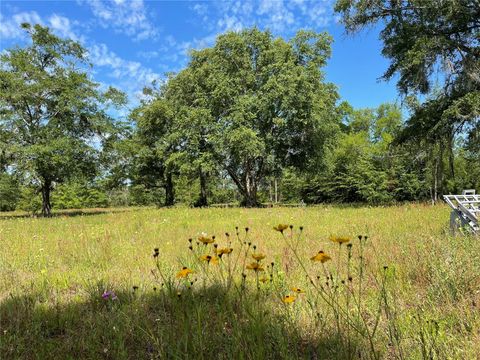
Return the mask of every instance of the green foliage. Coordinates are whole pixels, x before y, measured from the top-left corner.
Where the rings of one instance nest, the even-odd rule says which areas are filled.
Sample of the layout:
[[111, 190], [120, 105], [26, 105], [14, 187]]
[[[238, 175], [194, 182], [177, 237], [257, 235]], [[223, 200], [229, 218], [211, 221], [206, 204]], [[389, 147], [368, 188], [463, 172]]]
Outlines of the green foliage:
[[42, 200], [40, 195], [37, 189], [30, 186], [26, 186], [21, 188], [20, 198], [18, 203], [16, 209], [25, 211], [33, 214], [37, 214], [42, 208]]
[[[413, 108], [414, 115], [409, 120], [402, 139], [439, 138], [449, 133], [469, 132], [478, 126], [480, 115], [480, 49], [479, 42], [480, 26], [478, 22], [480, 15], [480, 8], [476, 2], [467, 0], [455, 1], [415, 0], [403, 1], [337, 0], [336, 9], [341, 15], [348, 32], [355, 32], [366, 26], [380, 23], [384, 24], [381, 33], [383, 44], [382, 54], [390, 59], [390, 65], [384, 75], [385, 80], [398, 75], [397, 86], [402, 93], [412, 97], [422, 93], [434, 96], [422, 104], [416, 104]], [[442, 88], [432, 92], [432, 84], [440, 80]], [[411, 104], [415, 102], [409, 99]]]
[[19, 185], [15, 178], [7, 173], [0, 173], [0, 211], [13, 211], [16, 207], [20, 197], [19, 190]]
[[166, 86], [157, 93], [150, 91], [155, 97], [137, 110], [138, 135], [143, 141], [153, 153], [145, 158], [145, 163], [157, 161], [160, 175], [162, 168], [178, 171], [185, 174], [197, 174], [200, 179], [200, 204], [205, 204], [208, 177], [222, 171], [228, 174], [243, 197], [243, 204], [249, 206], [258, 205], [257, 191], [264, 178], [284, 166], [303, 168], [314, 166], [316, 161], [321, 158], [329, 136], [335, 133], [338, 123], [334, 106], [338, 98], [334, 85], [323, 82], [323, 74], [319, 67], [324, 66], [329, 55], [331, 38], [326, 34], [301, 31], [288, 42], [254, 28], [237, 33], [230, 32], [218, 37], [214, 47], [192, 52], [189, 66], [170, 79]]
[[11, 153], [11, 162], [15, 164], [15, 170], [28, 180], [31, 185], [39, 189], [42, 196], [42, 214], [49, 215], [51, 210], [50, 193], [55, 185], [76, 177], [80, 174], [85, 177], [94, 177], [99, 152], [91, 143], [114, 131], [113, 120], [105, 113], [107, 106], [120, 104], [126, 100], [120, 91], [111, 89], [104, 93], [98, 91], [98, 84], [91, 81], [87, 69], [86, 51], [76, 42], [59, 38], [51, 33], [48, 28], [37, 25], [33, 27], [25, 23], [24, 28], [31, 37], [31, 44], [23, 48], [16, 47], [5, 51], [0, 57], [1, 64], [0, 69], [0, 125], [1, 133], [7, 135]]
[[343, 132], [339, 135], [337, 145], [328, 158], [328, 165], [326, 171], [310, 179], [302, 190], [302, 197], [307, 202], [321, 202], [325, 201], [342, 202], [360, 202], [376, 204], [397, 201], [418, 200], [425, 197], [423, 189], [425, 185], [422, 179], [422, 173], [411, 161], [411, 156], [416, 151], [400, 146], [392, 146], [393, 141], [402, 129], [403, 124], [401, 110], [394, 104], [382, 104], [376, 109], [365, 109], [355, 110], [343, 104], [341, 108], [343, 120]]
[[71, 183], [60, 184], [55, 190], [52, 197], [52, 203], [55, 208], [62, 209], [74, 209], [102, 207], [105, 207], [109, 206], [107, 197], [104, 191], [91, 184], [84, 182], [69, 182]]

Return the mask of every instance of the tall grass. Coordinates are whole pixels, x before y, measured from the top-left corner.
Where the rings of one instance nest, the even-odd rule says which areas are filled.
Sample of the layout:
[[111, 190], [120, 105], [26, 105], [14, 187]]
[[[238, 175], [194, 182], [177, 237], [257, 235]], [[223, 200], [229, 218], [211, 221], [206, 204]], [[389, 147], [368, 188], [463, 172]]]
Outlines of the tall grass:
[[[448, 235], [448, 208], [406, 204], [398, 207], [356, 208], [315, 207], [311, 208], [238, 209], [139, 209], [85, 216], [65, 216], [48, 219], [14, 218], [0, 220], [0, 359], [102, 358], [238, 358], [251, 359], [308, 358], [331, 359], [366, 358], [431, 359], [458, 358], [475, 359], [480, 350], [480, 244], [478, 238], [461, 237], [453, 238]], [[220, 248], [234, 248], [232, 253], [223, 255], [216, 265], [200, 259], [205, 255], [216, 257]], [[351, 237], [351, 247], [329, 241], [331, 234]], [[309, 260], [321, 250], [331, 258], [324, 263]], [[197, 245], [198, 237], [210, 238], [215, 235], [214, 243]], [[295, 225], [281, 233], [272, 229], [279, 224]], [[194, 272], [183, 277], [177, 276], [184, 266]], [[258, 263], [264, 271], [249, 270], [250, 263]], [[265, 254], [265, 259], [255, 260], [251, 254]]]

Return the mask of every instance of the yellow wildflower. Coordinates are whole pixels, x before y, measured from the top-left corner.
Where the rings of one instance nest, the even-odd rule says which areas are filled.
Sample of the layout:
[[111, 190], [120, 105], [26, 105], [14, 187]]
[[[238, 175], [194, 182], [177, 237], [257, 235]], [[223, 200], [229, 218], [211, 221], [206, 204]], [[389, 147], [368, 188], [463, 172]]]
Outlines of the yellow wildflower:
[[269, 279], [268, 277], [264, 276], [260, 278], [259, 281], [261, 281], [263, 283], [267, 282]]
[[199, 241], [206, 245], [214, 242], [214, 240], [215, 239], [211, 238], [201, 235], [198, 239]]
[[311, 260], [314, 261], [324, 263], [332, 259], [331, 258], [331, 257], [326, 254], [322, 251], [319, 251], [315, 256], [311, 257]]
[[300, 288], [296, 287], [292, 287], [291, 290], [296, 293], [305, 293], [305, 291]]
[[257, 262], [252, 262], [252, 263], [246, 266], [246, 268], [250, 270], [254, 270], [255, 272], [264, 271], [264, 268]]
[[253, 258], [258, 261], [259, 261], [263, 260], [266, 256], [264, 254], [258, 253], [260, 254], [252, 254], [252, 258]]
[[218, 262], [218, 258], [214, 256], [208, 255], [204, 255], [200, 257], [200, 260], [205, 261], [210, 264], [217, 264]]
[[226, 254], [228, 255], [229, 254], [233, 251], [233, 248], [221, 248], [216, 250], [216, 254], [220, 256]]
[[285, 224], [280, 224], [278, 225], [273, 227], [273, 229], [277, 231], [282, 232], [288, 228], [289, 226]]
[[183, 267], [182, 270], [179, 271], [176, 276], [178, 278], [186, 278], [188, 275], [193, 273], [194, 272], [190, 269], [186, 267]]
[[345, 236], [333, 236], [333, 235], [329, 237], [330, 241], [338, 243], [341, 245], [341, 244], [350, 242], [351, 241], [351, 237]]
[[293, 303], [296, 299], [296, 297], [292, 295], [285, 295], [287, 296], [283, 297], [282, 301], [285, 303]]

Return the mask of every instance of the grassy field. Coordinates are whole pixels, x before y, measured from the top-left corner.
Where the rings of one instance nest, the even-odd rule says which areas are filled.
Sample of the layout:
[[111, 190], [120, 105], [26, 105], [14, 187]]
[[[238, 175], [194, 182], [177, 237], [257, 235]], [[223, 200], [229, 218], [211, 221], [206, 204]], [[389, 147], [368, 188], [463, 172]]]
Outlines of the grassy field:
[[[74, 212], [47, 219], [3, 216], [0, 220], [0, 359], [213, 359], [298, 359], [384, 359], [476, 359], [480, 351], [480, 239], [471, 237], [449, 237], [448, 232], [449, 209], [444, 206], [433, 207], [414, 204], [396, 207], [354, 208], [326, 207], [250, 209], [140, 209], [82, 213]], [[350, 246], [330, 241], [331, 235], [351, 237]], [[205, 241], [213, 235], [217, 244], [197, 245], [199, 236]], [[310, 260], [321, 250], [332, 259], [322, 258], [325, 262]], [[225, 247], [234, 249], [232, 253], [217, 257], [215, 251]], [[279, 224], [294, 224], [281, 233], [272, 229]], [[184, 266], [194, 272], [184, 278], [177, 276]], [[266, 254], [266, 258], [256, 262], [252, 255]], [[210, 254], [211, 263], [199, 258]], [[248, 269], [256, 263], [262, 271]], [[158, 248], [158, 257], [154, 257], [154, 248]]]

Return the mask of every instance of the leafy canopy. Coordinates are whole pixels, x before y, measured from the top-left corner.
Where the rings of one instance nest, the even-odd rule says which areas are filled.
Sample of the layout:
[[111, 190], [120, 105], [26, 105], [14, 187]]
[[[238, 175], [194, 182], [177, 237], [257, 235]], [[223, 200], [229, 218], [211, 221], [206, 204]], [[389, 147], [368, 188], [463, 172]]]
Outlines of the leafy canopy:
[[24, 28], [31, 36], [31, 44], [23, 48], [16, 47], [5, 51], [0, 57], [0, 129], [3, 137], [8, 143], [10, 166], [16, 171], [21, 173], [41, 190], [44, 202], [42, 210], [46, 215], [50, 212], [49, 193], [56, 183], [60, 183], [75, 176], [94, 176], [99, 147], [103, 139], [114, 131], [114, 123], [106, 111], [109, 105], [119, 105], [125, 102], [124, 94], [112, 88], [103, 93], [99, 89], [99, 85], [91, 80], [88, 73], [87, 53], [81, 45], [71, 40], [64, 40], [52, 34], [48, 28], [36, 25], [23, 24]]

